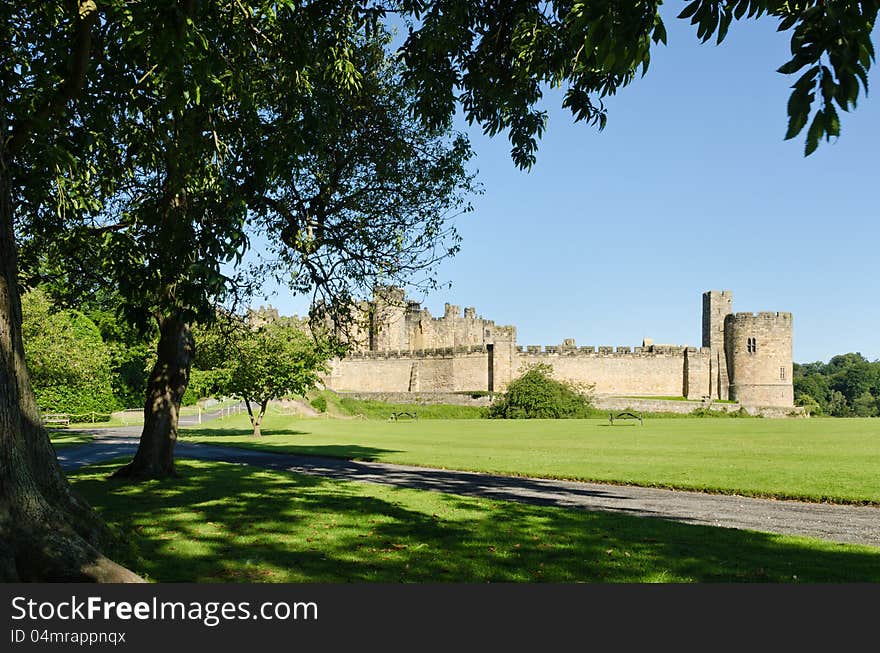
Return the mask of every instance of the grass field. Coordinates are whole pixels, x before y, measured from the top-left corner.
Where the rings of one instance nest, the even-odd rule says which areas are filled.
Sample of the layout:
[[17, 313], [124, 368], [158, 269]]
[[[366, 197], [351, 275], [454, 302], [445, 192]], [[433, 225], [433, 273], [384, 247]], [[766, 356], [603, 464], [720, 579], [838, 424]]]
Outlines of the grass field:
[[262, 439], [252, 439], [245, 416], [234, 416], [180, 432], [185, 440], [286, 452], [519, 475], [572, 479], [818, 501], [880, 504], [880, 419], [823, 419], [795, 420], [746, 419], [676, 419], [648, 420], [641, 426], [634, 422], [612, 426], [601, 420], [434, 420], [397, 422], [354, 420], [311, 420], [272, 415], [265, 420]]
[[71, 433], [61, 429], [49, 429], [48, 431], [50, 440], [56, 449], [82, 444], [92, 441], [93, 437], [91, 435], [80, 433]]
[[132, 485], [106, 478], [119, 461], [86, 468], [69, 476], [75, 488], [113, 524], [131, 536], [132, 548], [113, 557], [154, 581], [173, 582], [655, 582], [880, 582], [880, 553], [876, 548], [837, 544], [804, 538], [681, 524], [662, 520], [557, 508], [549, 508], [368, 484], [330, 480], [231, 464], [178, 461], [183, 478]]

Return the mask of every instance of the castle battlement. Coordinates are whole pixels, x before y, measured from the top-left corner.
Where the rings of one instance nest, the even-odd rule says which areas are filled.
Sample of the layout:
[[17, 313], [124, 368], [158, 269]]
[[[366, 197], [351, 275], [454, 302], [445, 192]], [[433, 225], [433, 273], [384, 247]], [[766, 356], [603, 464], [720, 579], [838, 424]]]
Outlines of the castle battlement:
[[738, 312], [733, 314], [733, 318], [738, 321], [757, 320], [779, 320], [788, 321], [792, 320], [792, 312], [784, 312], [762, 311], [757, 313], [749, 312]]
[[473, 354], [486, 354], [488, 350], [485, 345], [464, 346], [409, 350], [354, 351], [350, 352], [344, 358], [348, 360], [405, 359], [411, 359], [448, 358], [453, 356]]
[[531, 345], [525, 346], [517, 345], [515, 349], [517, 353], [524, 354], [528, 356], [554, 356], [577, 357], [584, 356], [597, 357], [614, 356], [612, 357], [637, 355], [646, 356], [655, 356], [672, 355], [679, 356], [685, 353], [697, 353], [708, 354], [710, 350], [708, 347], [678, 346], [668, 345], [632, 346], [586, 346], [572, 347], [556, 345]]

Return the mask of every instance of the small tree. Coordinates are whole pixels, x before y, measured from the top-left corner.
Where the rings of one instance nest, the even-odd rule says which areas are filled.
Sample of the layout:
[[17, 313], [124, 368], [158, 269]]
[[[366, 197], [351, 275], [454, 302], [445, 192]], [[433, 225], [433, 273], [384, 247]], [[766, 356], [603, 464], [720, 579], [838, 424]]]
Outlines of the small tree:
[[332, 354], [331, 347], [322, 339], [314, 337], [295, 324], [280, 322], [269, 322], [255, 329], [242, 324], [227, 334], [214, 335], [215, 353], [212, 357], [217, 363], [220, 355], [226, 360], [220, 363], [226, 369], [216, 377], [222, 379], [222, 388], [225, 393], [241, 397], [245, 402], [255, 437], [261, 436], [261, 426], [269, 401], [290, 394], [302, 395], [317, 385], [321, 374], [327, 371], [326, 363]]
[[495, 418], [521, 419], [526, 418], [588, 418], [592, 403], [592, 385], [580, 385], [556, 380], [551, 377], [553, 369], [551, 365], [544, 363], [539, 363], [527, 367], [522, 375], [510, 383], [504, 395], [491, 405], [488, 416]]

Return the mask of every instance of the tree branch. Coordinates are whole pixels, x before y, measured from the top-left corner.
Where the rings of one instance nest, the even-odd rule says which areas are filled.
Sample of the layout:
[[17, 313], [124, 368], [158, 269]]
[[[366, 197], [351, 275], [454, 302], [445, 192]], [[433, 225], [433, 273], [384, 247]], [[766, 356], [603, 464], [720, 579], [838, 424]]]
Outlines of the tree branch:
[[98, 11], [94, 0], [79, 0], [76, 20], [76, 29], [70, 55], [68, 76], [44, 101], [42, 105], [28, 118], [14, 128], [6, 149], [11, 153], [15, 153], [27, 140], [39, 124], [62, 112], [68, 102], [75, 100], [80, 96], [85, 80], [91, 48], [91, 35], [98, 18]]

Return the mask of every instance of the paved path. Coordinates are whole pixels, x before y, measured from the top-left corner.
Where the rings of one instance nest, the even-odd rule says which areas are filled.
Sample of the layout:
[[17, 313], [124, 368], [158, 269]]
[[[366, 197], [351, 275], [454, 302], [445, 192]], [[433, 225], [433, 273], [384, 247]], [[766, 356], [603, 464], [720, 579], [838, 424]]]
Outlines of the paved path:
[[[542, 505], [616, 512], [645, 517], [657, 517], [687, 523], [807, 536], [840, 542], [867, 544], [880, 547], [880, 507], [850, 506], [761, 499], [649, 488], [504, 476], [401, 465], [284, 454], [193, 443], [180, 441], [175, 450], [177, 458], [222, 461], [345, 480], [359, 481]], [[122, 456], [132, 456], [136, 450], [140, 427], [129, 427], [121, 429], [94, 429], [96, 439], [92, 443], [60, 449], [58, 457], [63, 468], [68, 470]]]

